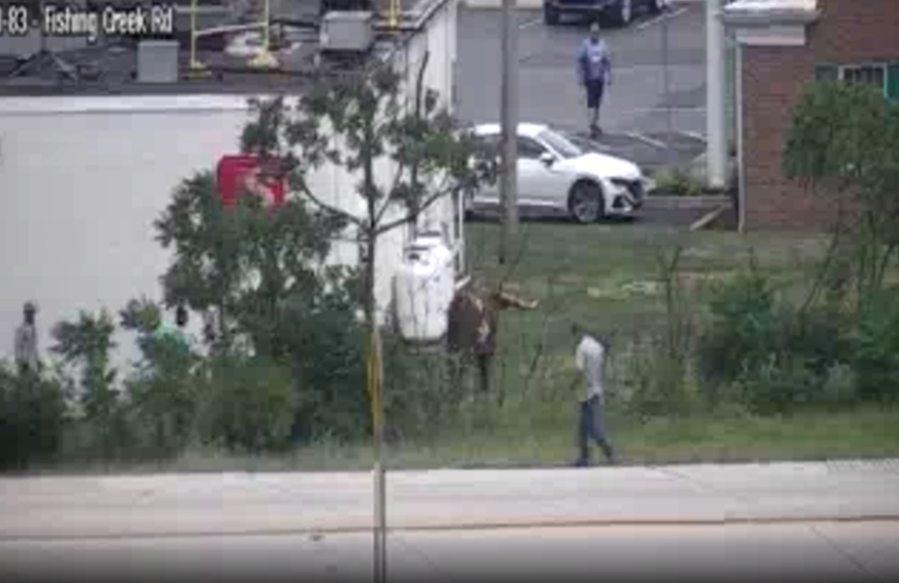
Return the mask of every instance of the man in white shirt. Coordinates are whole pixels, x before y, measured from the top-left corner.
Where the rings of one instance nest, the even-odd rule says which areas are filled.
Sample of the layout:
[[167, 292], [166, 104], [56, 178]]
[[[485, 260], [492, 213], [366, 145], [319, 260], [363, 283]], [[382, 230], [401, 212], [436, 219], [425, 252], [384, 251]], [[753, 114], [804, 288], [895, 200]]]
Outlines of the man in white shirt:
[[584, 467], [590, 464], [589, 439], [593, 439], [603, 451], [609, 463], [616, 463], [614, 452], [605, 435], [601, 419], [603, 399], [603, 374], [606, 348], [600, 340], [586, 332], [580, 324], [574, 323], [572, 327], [572, 334], [580, 339], [575, 356], [577, 368], [584, 375], [576, 379], [571, 388], [573, 389], [583, 382], [584, 391], [579, 398], [579, 428], [578, 432], [579, 456], [575, 463], [576, 467]]

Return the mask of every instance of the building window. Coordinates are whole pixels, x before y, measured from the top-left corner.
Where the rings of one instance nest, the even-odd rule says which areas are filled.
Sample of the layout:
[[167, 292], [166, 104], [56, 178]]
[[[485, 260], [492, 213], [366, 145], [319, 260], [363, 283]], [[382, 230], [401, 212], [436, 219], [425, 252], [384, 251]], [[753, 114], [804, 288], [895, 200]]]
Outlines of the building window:
[[845, 66], [840, 68], [840, 79], [845, 82], [866, 83], [880, 89], [886, 93], [887, 68], [883, 65], [865, 65], [861, 66]]
[[867, 83], [883, 91], [884, 95], [890, 100], [899, 101], [899, 63], [875, 63], [871, 64], [839, 65], [819, 65], [816, 69], [816, 79], [820, 81], [838, 81], [856, 83]]

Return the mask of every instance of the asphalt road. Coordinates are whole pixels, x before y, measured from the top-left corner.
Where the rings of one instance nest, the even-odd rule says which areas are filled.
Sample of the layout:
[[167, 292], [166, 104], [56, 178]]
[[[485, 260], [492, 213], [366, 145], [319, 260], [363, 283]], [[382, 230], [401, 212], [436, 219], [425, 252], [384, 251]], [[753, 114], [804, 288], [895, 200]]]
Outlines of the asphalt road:
[[[798, 581], [887, 581], [899, 575], [899, 522], [881, 523], [832, 523], [769, 525], [515, 529], [504, 530], [391, 533], [388, 540], [388, 575], [390, 581], [458, 581], [477, 576], [509, 577], [521, 582], [550, 580], [562, 576], [569, 580], [595, 581], [607, 578], [672, 581], [687, 577], [692, 581], [775, 580]], [[315, 580], [372, 581], [372, 535], [358, 534], [237, 537], [198, 537], [174, 539], [121, 539], [102, 541], [40, 541], [0, 543], [0, 576], [80, 578], [119, 580], [124, 577], [206, 576], [215, 581], [253, 578], [305, 580], [297, 577], [317, 576]]]

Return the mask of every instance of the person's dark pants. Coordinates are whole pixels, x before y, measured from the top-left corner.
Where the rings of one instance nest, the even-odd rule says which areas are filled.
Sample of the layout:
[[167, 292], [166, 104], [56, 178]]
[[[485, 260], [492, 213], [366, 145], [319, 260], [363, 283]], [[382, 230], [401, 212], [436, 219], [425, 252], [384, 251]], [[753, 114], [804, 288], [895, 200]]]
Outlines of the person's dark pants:
[[580, 412], [579, 419], [578, 441], [579, 445], [579, 457], [576, 465], [586, 465], [590, 461], [589, 440], [593, 439], [603, 451], [608, 461], [614, 461], [614, 453], [604, 432], [601, 420], [602, 406], [599, 396], [595, 396], [585, 401], [582, 401], [579, 405]]
[[587, 80], [585, 84], [587, 103], [587, 108], [590, 110], [597, 110], [601, 107], [604, 93], [604, 82], [600, 80]]

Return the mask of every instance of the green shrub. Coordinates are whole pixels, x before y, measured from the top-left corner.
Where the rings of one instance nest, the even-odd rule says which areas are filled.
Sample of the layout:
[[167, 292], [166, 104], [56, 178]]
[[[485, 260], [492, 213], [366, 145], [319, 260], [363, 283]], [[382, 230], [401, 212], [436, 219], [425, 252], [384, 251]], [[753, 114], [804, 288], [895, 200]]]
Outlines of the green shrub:
[[[711, 320], [700, 338], [698, 350], [699, 368], [707, 400], [714, 405], [727, 398], [737, 398], [757, 412], [784, 412], [792, 407], [829, 400], [834, 396], [826, 393], [826, 385], [837, 363], [844, 362], [851, 350], [845, 331], [846, 319], [839, 313], [828, 307], [815, 307], [799, 310], [787, 301], [778, 298], [771, 283], [752, 262], [749, 270], [716, 290], [710, 305]], [[736, 390], [728, 394], [721, 394], [722, 388]]]
[[865, 399], [882, 400], [892, 400], [899, 396], [899, 289], [894, 288], [886, 290], [867, 301], [858, 316], [858, 324], [853, 338], [854, 358], [853, 366], [858, 376], [858, 387], [860, 396]]
[[[388, 436], [393, 441], [404, 439], [426, 439], [433, 436], [457, 419], [455, 415], [458, 411], [462, 395], [462, 387], [453, 387], [449, 381], [449, 361], [447, 355], [441, 351], [418, 351], [406, 345], [399, 335], [384, 333], [383, 340], [385, 383], [384, 392], [387, 430]], [[471, 365], [470, 375], [477, 375], [476, 367]]]
[[290, 439], [296, 443], [307, 443], [325, 439], [338, 442], [354, 441], [368, 435], [371, 427], [368, 399], [365, 382], [365, 335], [362, 327], [355, 317], [355, 304], [346, 297], [324, 295], [316, 297], [295, 295], [288, 299], [279, 309], [278, 335], [285, 350], [284, 362], [292, 376], [297, 401]]
[[811, 404], [819, 401], [822, 387], [822, 379], [814, 373], [806, 360], [799, 356], [787, 353], [782, 355], [772, 354], [755, 369], [746, 371], [736, 382], [742, 402], [749, 406], [751, 411], [762, 414], [781, 414], [788, 413], [797, 406]]
[[66, 410], [64, 378], [41, 370], [38, 374], [20, 374], [4, 363], [0, 362], [0, 469], [25, 469], [33, 463], [51, 461], [56, 458], [61, 449]]
[[850, 365], [840, 362], [831, 365], [827, 371], [822, 390], [822, 399], [824, 404], [839, 407], [848, 405], [856, 401], [858, 396], [858, 379], [855, 371]]
[[678, 196], [698, 196], [702, 194], [704, 187], [702, 182], [681, 169], [677, 168], [666, 168], [659, 171], [653, 175], [653, 179], [655, 186], [652, 192], [657, 195]]
[[718, 387], [732, 383], [741, 378], [746, 370], [758, 370], [772, 351], [772, 333], [775, 323], [775, 292], [769, 280], [759, 272], [753, 261], [749, 269], [732, 280], [714, 289], [710, 305], [711, 320], [699, 337], [697, 351], [699, 372], [709, 391], [709, 398], [715, 402], [718, 397], [715, 391]]
[[134, 453], [168, 457], [180, 453], [195, 435], [198, 404], [196, 366], [202, 359], [172, 336], [154, 336], [161, 319], [161, 307], [146, 299], [132, 301], [119, 313], [121, 326], [138, 334], [137, 343], [143, 357], [125, 384], [133, 442], [128, 445]]
[[204, 393], [208, 398], [203, 426], [205, 442], [221, 445], [232, 451], [259, 453], [282, 448], [288, 444], [295, 413], [296, 399], [293, 382], [287, 368], [262, 357], [253, 357], [232, 353], [217, 358], [210, 365]]
[[635, 337], [629, 349], [623, 353], [616, 354], [614, 358], [626, 359], [626, 408], [642, 417], [662, 416], [683, 411], [687, 403], [687, 396], [685, 392], [685, 383], [688, 377], [687, 362], [683, 361], [670, 353], [665, 336], [657, 333], [648, 333]]

